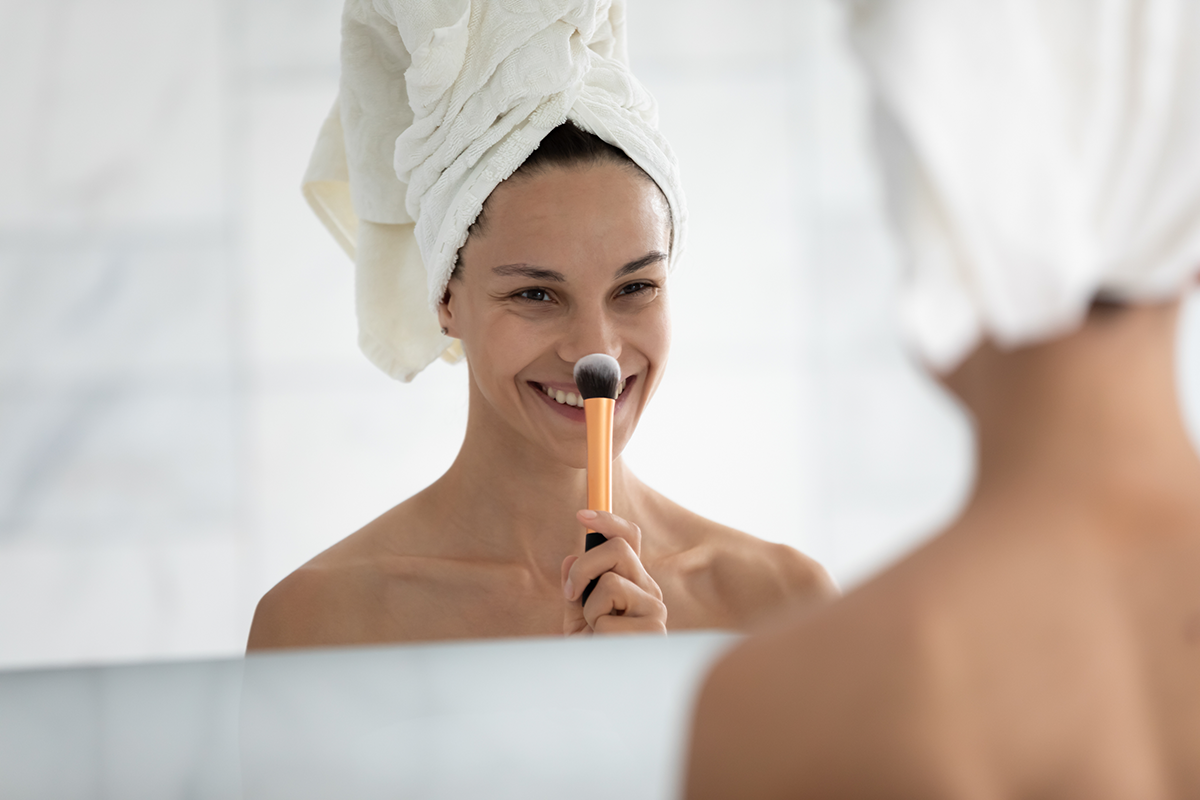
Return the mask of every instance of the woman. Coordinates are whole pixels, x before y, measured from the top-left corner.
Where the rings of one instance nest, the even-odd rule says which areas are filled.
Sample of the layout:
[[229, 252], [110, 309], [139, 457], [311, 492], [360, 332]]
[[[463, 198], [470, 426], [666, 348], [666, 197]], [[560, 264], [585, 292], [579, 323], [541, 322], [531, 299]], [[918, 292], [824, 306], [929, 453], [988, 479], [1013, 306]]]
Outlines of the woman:
[[927, 546], [837, 603], [745, 643], [716, 666], [703, 689], [694, 724], [688, 797], [1159, 798], [1200, 797], [1200, 466], [1176, 399], [1175, 338], [1181, 297], [1195, 286], [1200, 258], [1200, 6], [1187, 0], [1064, 1], [1000, 0], [978, 3], [941, 0], [923, 5], [858, 2], [851, 29], [876, 94], [893, 208], [911, 265], [906, 291], [909, 338], [975, 420], [978, 442], [977, 487], [959, 519]]
[[[685, 217], [671, 153], [653, 127], [650, 101], [616, 57], [623, 18], [603, 4], [543, 3], [535, 19], [491, 5], [485, 20], [449, 9], [439, 20], [415, 20], [404, 5], [388, 20], [350, 4], [344, 36], [363, 24], [374, 37], [397, 30], [413, 60], [405, 69], [410, 93], [425, 92], [397, 143], [396, 164], [407, 163], [408, 210], [436, 304], [435, 356], [449, 338], [460, 341], [469, 374], [469, 415], [464, 444], [454, 464], [438, 481], [304, 565], [264, 596], [255, 615], [248, 649], [503, 636], [622, 632], [718, 627], [741, 628], [782, 605], [819, 602], [833, 591], [823, 569], [788, 546], [769, 544], [700, 517], [666, 499], [637, 479], [619, 457], [662, 376], [670, 340], [668, 269], [678, 254]], [[579, 511], [586, 494], [586, 437], [572, 372], [575, 360], [596, 351], [616, 357], [625, 376], [615, 410], [613, 487], [616, 515]], [[544, 131], [513, 124], [514, 108], [547, 117], [558, 103], [569, 120]], [[365, 346], [372, 359], [405, 377], [413, 370], [393, 365], [412, 349], [410, 334], [394, 358]], [[607, 543], [582, 553], [584, 526], [608, 536]], [[457, 41], [467, 52], [435, 53], [438, 43]], [[369, 223], [367, 230], [390, 224], [403, 235], [403, 217]], [[371, 305], [361, 303], [364, 255], [359, 251], [360, 321]], [[620, 147], [580, 128], [579, 123], [607, 132]], [[438, 70], [449, 59], [456, 64], [438, 89]], [[462, 131], [470, 132], [458, 150], [444, 145]], [[592, 579], [600, 580], [585, 606], [580, 594]], [[449, 98], [468, 96], [455, 117]], [[342, 108], [347, 106], [348, 81], [343, 77]], [[524, 24], [529, 35], [511, 37]], [[372, 205], [356, 197], [355, 209]]]

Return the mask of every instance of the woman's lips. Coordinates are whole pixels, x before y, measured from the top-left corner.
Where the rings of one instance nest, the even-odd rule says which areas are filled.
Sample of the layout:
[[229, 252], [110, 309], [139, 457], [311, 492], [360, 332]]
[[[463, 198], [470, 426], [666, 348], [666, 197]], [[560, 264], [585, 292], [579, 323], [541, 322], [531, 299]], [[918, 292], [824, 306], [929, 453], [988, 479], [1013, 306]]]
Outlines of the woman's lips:
[[[544, 384], [528, 380], [529, 385], [543, 401], [559, 414], [574, 421], [584, 422], [586, 418], [581, 395], [577, 393], [576, 388], [573, 384]], [[619, 388], [615, 406], [615, 410], [622, 407], [626, 398], [625, 392], [636, 382], [637, 375], [626, 376]], [[560, 394], [564, 398], [562, 403], [557, 399]], [[554, 392], [553, 397], [547, 392]]]

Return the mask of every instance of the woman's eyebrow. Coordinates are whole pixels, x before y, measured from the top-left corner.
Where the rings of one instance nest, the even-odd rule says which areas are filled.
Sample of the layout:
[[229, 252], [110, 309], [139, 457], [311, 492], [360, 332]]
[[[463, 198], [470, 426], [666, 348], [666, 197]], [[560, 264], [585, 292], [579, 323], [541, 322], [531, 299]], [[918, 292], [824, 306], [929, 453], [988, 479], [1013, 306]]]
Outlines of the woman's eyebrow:
[[[493, 274], [506, 277], [514, 276], [528, 278], [534, 280], [562, 283], [566, 283], [566, 277], [561, 272], [527, 264], [511, 264], [497, 266], [492, 269]], [[638, 271], [652, 264], [667, 260], [667, 255], [660, 251], [653, 251], [624, 265], [615, 273], [614, 278], [620, 278]]]
[[562, 273], [552, 270], [524, 264], [512, 264], [493, 267], [493, 274], [500, 276], [515, 276], [529, 278], [535, 280], [562, 283], [566, 283], [566, 278]]
[[651, 252], [635, 260], [628, 263], [622, 267], [615, 273], [614, 278], [618, 279], [638, 271], [650, 265], [658, 262], [667, 260], [667, 255], [660, 251], [651, 251]]

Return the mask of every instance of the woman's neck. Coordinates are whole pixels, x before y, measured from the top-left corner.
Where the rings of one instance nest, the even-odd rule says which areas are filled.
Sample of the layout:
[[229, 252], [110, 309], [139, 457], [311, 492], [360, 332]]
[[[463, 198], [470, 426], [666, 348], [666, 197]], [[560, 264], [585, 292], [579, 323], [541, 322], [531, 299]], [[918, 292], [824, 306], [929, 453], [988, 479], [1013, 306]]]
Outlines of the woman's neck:
[[[437, 518], [444, 545], [462, 557], [514, 563], [525, 563], [557, 582], [562, 558], [581, 549], [584, 531], [575, 518], [576, 511], [586, 507], [587, 481], [586, 469], [572, 467], [547, 457], [545, 450], [480, 409], [486, 405], [473, 396], [464, 443], [449, 471], [425, 492], [431, 502], [428, 507]], [[642, 494], [644, 487], [618, 456], [613, 465], [612, 484], [619, 514]]]
[[1194, 508], [1200, 498], [1200, 462], [1189, 440], [1178, 401], [1175, 374], [1175, 344], [1178, 303], [1094, 311], [1077, 332], [1051, 342], [1006, 352], [985, 343], [945, 381], [970, 409], [976, 425], [979, 453], [976, 489], [967, 513], [978, 508], [1010, 507], [1019, 513], [1053, 505], [1128, 510], [1136, 519], [1140, 509]]

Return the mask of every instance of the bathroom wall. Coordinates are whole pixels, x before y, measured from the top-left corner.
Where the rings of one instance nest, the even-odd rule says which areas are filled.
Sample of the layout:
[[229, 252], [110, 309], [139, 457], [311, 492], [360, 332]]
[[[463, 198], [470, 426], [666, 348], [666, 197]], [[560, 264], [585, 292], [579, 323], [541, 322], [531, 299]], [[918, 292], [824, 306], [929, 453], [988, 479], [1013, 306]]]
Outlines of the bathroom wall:
[[[297, 190], [311, 144], [336, 91], [340, 3], [334, 0], [45, 0], [36, 4], [0, 0], [0, 459], [0, 666], [180, 658], [237, 653], [243, 646], [254, 605], [264, 591], [304, 561], [436, 478], [454, 457], [465, 422], [465, 367], [437, 363], [408, 386], [377, 373], [356, 350], [351, 265], [306, 208]], [[839, 38], [837, 6], [818, 0], [632, 0], [629, 27], [632, 64], [660, 101], [661, 126], [676, 146], [690, 197], [692, 226], [687, 258], [672, 281], [676, 341], [668, 376], [626, 455], [641, 476], [675, 499], [727, 524], [798, 547], [824, 562], [842, 585], [850, 587], [952, 515], [969, 482], [969, 428], [954, 407], [905, 357], [890, 311], [899, 266], [880, 215], [866, 144], [865, 98]], [[700, 415], [693, 399], [702, 394], [717, 413]]]

